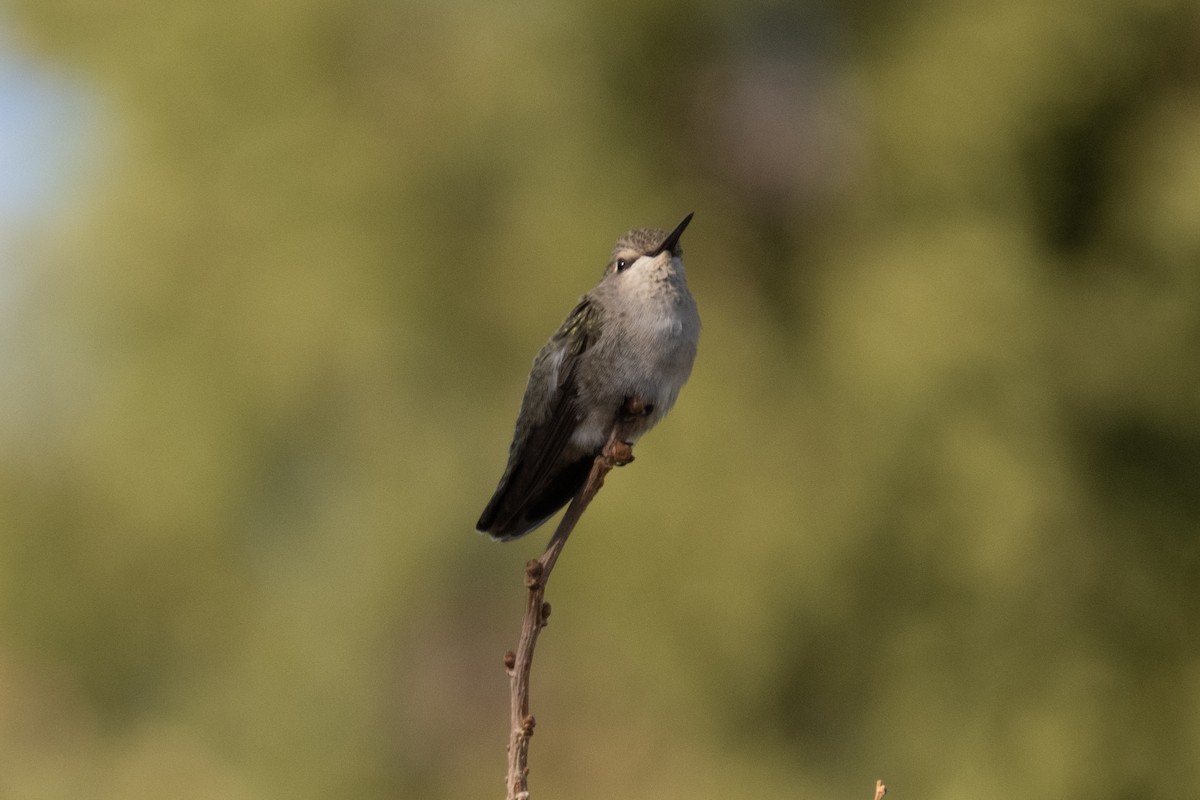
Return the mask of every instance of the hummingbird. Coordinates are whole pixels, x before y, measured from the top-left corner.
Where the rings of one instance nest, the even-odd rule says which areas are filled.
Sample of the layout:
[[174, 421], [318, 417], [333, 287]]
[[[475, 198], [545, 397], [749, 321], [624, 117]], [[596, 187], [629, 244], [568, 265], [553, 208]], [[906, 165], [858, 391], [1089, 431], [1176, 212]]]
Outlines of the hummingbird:
[[694, 215], [690, 213], [670, 232], [646, 228], [631, 230], [619, 238], [598, 285], [585, 294], [535, 358], [518, 415], [505, 471], [475, 528], [499, 541], [510, 541], [533, 531], [563, 507], [584, 486], [595, 458], [606, 443], [617, 417], [627, 418], [628, 444], [632, 445], [668, 413], [691, 372], [701, 328], [698, 312], [687, 285], [679, 239]]

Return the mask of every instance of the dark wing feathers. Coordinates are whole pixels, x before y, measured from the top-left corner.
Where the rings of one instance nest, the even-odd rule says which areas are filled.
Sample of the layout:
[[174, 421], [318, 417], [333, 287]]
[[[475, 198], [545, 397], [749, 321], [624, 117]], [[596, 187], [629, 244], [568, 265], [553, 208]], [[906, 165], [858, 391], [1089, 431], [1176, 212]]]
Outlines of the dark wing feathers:
[[534, 509], [557, 468], [562, 452], [574, 429], [575, 417], [573, 396], [560, 391], [560, 397], [550, 417], [546, 422], [531, 429], [506, 471], [506, 477], [481, 517], [478, 529], [487, 531], [497, 538], [512, 538], [530, 530], [555, 511], [557, 507], [538, 513]]
[[[564, 459], [564, 452], [580, 418], [574, 374], [578, 359], [593, 344], [599, 310], [584, 298], [572, 311], [550, 342], [547, 358], [560, 346], [562, 352], [555, 395], [550, 401], [550, 411], [544, 420], [531, 426], [522, 439], [520, 430], [516, 433], [505, 472], [495, 493], [477, 523], [477, 529], [501, 540], [510, 540], [533, 530], [567, 503], [584, 483], [593, 457], [589, 453], [577, 459]], [[530, 381], [538, 380], [536, 367]]]

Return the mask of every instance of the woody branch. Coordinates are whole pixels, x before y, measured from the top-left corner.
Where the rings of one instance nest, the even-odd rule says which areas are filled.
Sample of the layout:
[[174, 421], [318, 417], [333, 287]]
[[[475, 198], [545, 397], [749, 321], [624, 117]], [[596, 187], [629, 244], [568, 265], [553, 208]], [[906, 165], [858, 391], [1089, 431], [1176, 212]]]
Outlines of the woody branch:
[[516, 650], [506, 652], [504, 662], [510, 681], [510, 733], [506, 782], [507, 800], [528, 800], [528, 757], [529, 743], [536, 721], [530, 712], [529, 683], [534, 651], [540, 631], [546, 626], [550, 613], [550, 604], [544, 601], [546, 585], [567, 539], [593, 498], [603, 485], [605, 477], [614, 467], [628, 464], [633, 460], [632, 447], [628, 443], [632, 422], [646, 411], [644, 405], [635, 398], [627, 401], [621, 413], [615, 420], [607, 443], [594, 461], [586, 482], [573, 499], [540, 558], [531, 560], [526, 564], [525, 583], [528, 593], [521, 633]]

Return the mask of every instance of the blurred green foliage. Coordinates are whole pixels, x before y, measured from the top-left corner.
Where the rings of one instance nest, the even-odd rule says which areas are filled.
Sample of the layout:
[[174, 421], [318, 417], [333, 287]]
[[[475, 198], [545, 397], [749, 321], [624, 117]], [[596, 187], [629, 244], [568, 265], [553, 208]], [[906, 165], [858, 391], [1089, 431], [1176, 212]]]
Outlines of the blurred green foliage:
[[546, 533], [500, 547], [471, 531], [500, 471], [529, 360], [600, 270], [618, 233], [698, 212], [684, 247], [706, 327], [695, 373], [672, 417], [641, 444], [636, 465], [615, 474], [573, 538], [548, 593], [556, 611], [535, 663], [532, 789], [539, 798], [867, 797], [877, 776], [900, 798], [1183, 797], [1200, 777], [1200, 9], [1170, 0], [956, 3], [332, 2], [151, 3], [11, 0], [12, 41], [77, 76], [106, 111], [86, 133], [98, 165], [24, 258], [31, 267], [0, 331], [0, 796], [18, 798], [499, 798], [508, 709], [501, 655], [519, 633], [522, 563], [540, 550]]

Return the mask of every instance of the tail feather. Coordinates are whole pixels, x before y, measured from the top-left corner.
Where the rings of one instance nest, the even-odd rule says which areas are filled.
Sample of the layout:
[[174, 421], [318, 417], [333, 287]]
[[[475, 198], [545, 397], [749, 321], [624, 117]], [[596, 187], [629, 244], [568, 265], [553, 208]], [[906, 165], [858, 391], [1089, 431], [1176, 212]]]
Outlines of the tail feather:
[[[535, 530], [568, 503], [586, 482], [593, 459], [586, 456], [557, 469], [540, 485], [531, 487], [523, 492], [518, 489], [522, 481], [510, 479], [510, 475], [505, 476], [477, 522], [476, 530], [500, 541], [511, 541]], [[517, 473], [521, 470], [519, 464], [513, 472]]]

